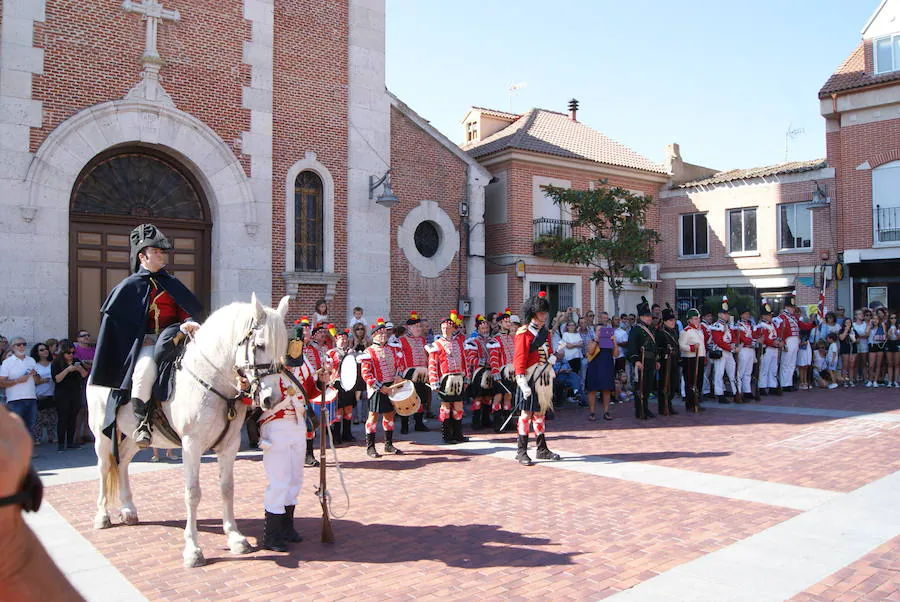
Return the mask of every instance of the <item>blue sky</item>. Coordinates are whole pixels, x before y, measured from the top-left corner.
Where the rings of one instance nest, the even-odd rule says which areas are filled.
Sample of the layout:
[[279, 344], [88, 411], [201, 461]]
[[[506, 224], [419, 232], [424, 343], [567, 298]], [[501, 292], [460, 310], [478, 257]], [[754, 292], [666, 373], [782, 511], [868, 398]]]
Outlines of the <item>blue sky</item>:
[[[521, 112], [537, 107], [565, 112], [570, 97], [580, 100], [579, 120], [655, 161], [662, 162], [666, 143], [679, 142], [684, 161], [721, 169], [777, 164], [785, 159], [785, 133], [789, 127], [804, 130], [789, 141], [789, 161], [825, 157], [824, 122], [818, 110], [817, 91], [860, 41], [860, 31], [880, 0], [757, 0], [753, 2], [633, 0], [629, 2], [578, 0], [552, 2], [533, 0], [387, 0], [387, 87], [456, 143], [462, 142], [461, 120], [471, 105]], [[527, 85], [513, 95], [511, 106], [509, 85], [527, 81]]]

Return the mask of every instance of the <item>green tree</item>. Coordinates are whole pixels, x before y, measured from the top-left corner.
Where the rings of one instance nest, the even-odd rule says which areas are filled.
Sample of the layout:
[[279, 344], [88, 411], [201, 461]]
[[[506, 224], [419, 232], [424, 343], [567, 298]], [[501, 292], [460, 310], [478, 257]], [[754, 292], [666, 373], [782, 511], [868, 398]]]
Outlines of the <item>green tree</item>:
[[641, 273], [637, 266], [652, 260], [654, 247], [660, 240], [659, 233], [646, 227], [646, 214], [653, 200], [652, 196], [636, 195], [623, 188], [610, 186], [605, 179], [595, 190], [579, 190], [548, 186], [541, 187], [556, 204], [568, 207], [572, 213], [574, 225], [572, 238], [547, 239], [545, 247], [547, 256], [557, 262], [588, 266], [593, 270], [591, 280], [597, 283], [606, 282], [613, 295], [615, 313], [619, 315], [619, 299], [626, 282], [642, 283]]
[[[749, 310], [753, 316], [758, 317], [759, 305], [752, 296], [746, 295], [733, 288], [727, 288], [725, 294], [729, 301], [729, 311], [737, 318], [745, 310]], [[712, 313], [716, 318], [722, 304], [722, 295], [713, 295], [705, 298], [703, 305], [704, 310]]]

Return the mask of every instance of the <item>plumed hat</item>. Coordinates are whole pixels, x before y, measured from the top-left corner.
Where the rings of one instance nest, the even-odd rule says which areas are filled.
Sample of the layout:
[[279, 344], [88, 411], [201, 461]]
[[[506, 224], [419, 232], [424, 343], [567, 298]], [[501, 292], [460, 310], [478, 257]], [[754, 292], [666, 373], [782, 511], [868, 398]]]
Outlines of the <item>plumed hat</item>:
[[406, 325], [408, 326], [420, 323], [422, 321], [419, 317], [417, 311], [412, 311], [410, 314], [410, 318], [406, 320]]
[[524, 320], [527, 324], [537, 313], [544, 312], [550, 313], [551, 309], [548, 297], [546, 291], [540, 291], [526, 301], [523, 307]]
[[666, 301], [665, 307], [661, 313], [662, 320], [665, 321], [675, 319], [676, 315], [670, 304]]
[[285, 364], [290, 367], [296, 367], [303, 364], [303, 357], [304, 337], [305, 331], [309, 326], [309, 319], [305, 315], [294, 321], [293, 335], [288, 344], [288, 349], [285, 360]]
[[729, 313], [729, 308], [728, 297], [724, 295], [723, 294], [721, 306], [719, 310], [719, 313]]
[[771, 315], [772, 313], [771, 307], [767, 299], [764, 297], [761, 301], [760, 316], [765, 315]]
[[648, 301], [645, 296], [641, 296], [641, 302], [637, 306], [637, 316], [646, 316], [651, 315], [651, 310]]
[[165, 250], [173, 249], [173, 246], [166, 236], [153, 224], [141, 224], [132, 230], [130, 234], [130, 263], [132, 273], [137, 272], [140, 266], [138, 254], [148, 247], [154, 247]]
[[374, 334], [379, 331], [383, 329], [389, 328], [388, 324], [385, 321], [383, 317], [379, 317], [376, 322], [376, 323], [371, 325], [371, 334], [375, 335]]

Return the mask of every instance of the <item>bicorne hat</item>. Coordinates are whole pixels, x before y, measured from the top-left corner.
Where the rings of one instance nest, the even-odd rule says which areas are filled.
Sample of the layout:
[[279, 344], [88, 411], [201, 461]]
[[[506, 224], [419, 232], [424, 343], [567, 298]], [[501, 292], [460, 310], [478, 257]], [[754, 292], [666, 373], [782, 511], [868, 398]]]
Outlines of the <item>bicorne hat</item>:
[[132, 273], [137, 272], [140, 266], [138, 254], [148, 247], [154, 247], [165, 250], [173, 249], [173, 246], [166, 236], [153, 224], [141, 224], [132, 230], [130, 234], [130, 262]]

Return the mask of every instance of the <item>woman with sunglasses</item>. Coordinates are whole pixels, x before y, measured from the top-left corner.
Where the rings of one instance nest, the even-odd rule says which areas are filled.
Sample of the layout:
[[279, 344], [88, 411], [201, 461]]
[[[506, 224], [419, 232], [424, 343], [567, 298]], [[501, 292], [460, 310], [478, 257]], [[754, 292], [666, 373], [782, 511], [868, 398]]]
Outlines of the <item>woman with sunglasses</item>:
[[887, 386], [900, 388], [900, 366], [898, 366], [898, 360], [900, 360], [900, 323], [898, 321], [896, 312], [890, 312], [888, 321], [886, 327], [887, 337], [885, 349], [885, 354], [887, 377]]
[[39, 377], [36, 387], [38, 416], [33, 433], [35, 444], [39, 445], [43, 439], [43, 432], [46, 428], [48, 444], [54, 442], [58, 425], [54, 394], [54, 384], [51, 373], [51, 365], [52, 357], [48, 346], [44, 343], [38, 343], [32, 346], [30, 354], [36, 363], [36, 371]]
[[76, 417], [81, 407], [83, 383], [89, 372], [74, 358], [75, 348], [72, 342], [64, 338], [59, 345], [60, 353], [51, 365], [51, 372], [55, 385], [55, 395], [58, 420], [57, 432], [58, 452], [81, 447], [75, 440]]

